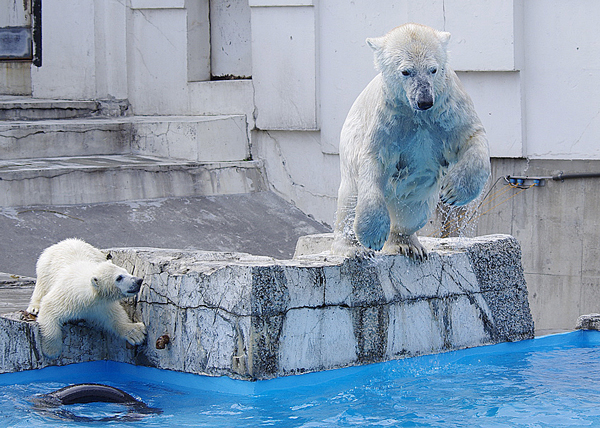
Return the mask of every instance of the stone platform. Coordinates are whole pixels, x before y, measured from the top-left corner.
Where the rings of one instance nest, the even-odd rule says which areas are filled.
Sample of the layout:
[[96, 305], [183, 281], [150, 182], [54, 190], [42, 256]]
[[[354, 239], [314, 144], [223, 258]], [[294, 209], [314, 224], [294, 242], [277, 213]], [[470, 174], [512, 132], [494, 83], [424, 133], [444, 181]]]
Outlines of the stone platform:
[[[415, 262], [405, 257], [380, 255], [366, 258], [347, 259], [326, 253], [299, 255], [290, 261], [239, 253], [224, 253], [140, 248], [112, 249], [113, 261], [145, 280], [142, 290], [129, 309], [148, 326], [147, 342], [133, 349], [110, 335], [90, 329], [84, 322], [67, 325], [62, 358], [54, 361], [46, 359], [40, 352], [40, 334], [36, 322], [23, 320], [18, 312], [0, 317], [0, 373], [100, 359], [106, 359], [186, 372], [254, 380], [363, 364], [534, 337], [534, 329], [529, 307], [518, 242], [508, 235], [491, 235], [477, 238], [420, 239], [431, 252], [426, 262]], [[326, 248], [330, 235], [318, 235], [316, 247]], [[160, 337], [169, 336], [167, 346], [157, 346]], [[304, 248], [312, 248], [304, 238]]]

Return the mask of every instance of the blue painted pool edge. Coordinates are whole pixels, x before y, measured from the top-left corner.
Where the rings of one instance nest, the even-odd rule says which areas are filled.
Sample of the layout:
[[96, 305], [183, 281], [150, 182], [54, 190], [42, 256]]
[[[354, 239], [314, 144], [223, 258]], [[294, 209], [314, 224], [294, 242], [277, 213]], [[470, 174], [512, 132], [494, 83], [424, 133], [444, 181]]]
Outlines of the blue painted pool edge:
[[155, 383], [177, 386], [181, 388], [201, 390], [238, 395], [255, 395], [273, 391], [318, 385], [352, 379], [358, 375], [364, 376], [379, 371], [386, 365], [402, 364], [407, 360], [431, 361], [440, 364], [450, 364], [459, 360], [479, 355], [484, 356], [499, 354], [558, 349], [569, 347], [600, 347], [600, 331], [580, 330], [571, 332], [553, 334], [532, 339], [477, 347], [372, 364], [368, 365], [349, 367], [253, 382], [232, 379], [224, 376], [214, 377], [172, 371], [106, 360], [72, 364], [64, 366], [54, 366], [12, 373], [0, 374], [0, 386], [48, 381], [64, 382], [68, 379], [68, 384], [88, 382], [113, 383], [140, 379]]

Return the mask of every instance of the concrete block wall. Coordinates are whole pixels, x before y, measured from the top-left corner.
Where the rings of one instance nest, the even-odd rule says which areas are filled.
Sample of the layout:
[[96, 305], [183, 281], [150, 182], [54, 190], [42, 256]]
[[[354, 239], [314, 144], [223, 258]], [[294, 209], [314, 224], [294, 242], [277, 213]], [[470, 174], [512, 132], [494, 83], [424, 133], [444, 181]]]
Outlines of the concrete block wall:
[[[528, 287], [531, 309], [538, 332], [562, 330], [572, 330], [579, 315], [600, 312], [600, 191], [600, 178], [561, 180], [547, 180], [545, 187], [534, 187], [527, 190], [511, 189], [481, 209], [480, 212], [490, 211], [478, 218], [471, 230], [475, 234], [502, 233], [511, 234], [520, 242], [523, 254], [523, 268]], [[600, 160], [553, 160], [495, 159], [492, 163], [492, 175], [490, 184], [501, 178], [493, 193], [507, 191], [502, 177], [509, 175], [548, 177], [560, 173], [600, 173]]]
[[[148, 249], [110, 249], [114, 261], [145, 280], [133, 309], [133, 316], [148, 325], [147, 342], [133, 350], [126, 348], [125, 342], [76, 324], [67, 324], [64, 356], [55, 361], [48, 360], [40, 352], [39, 330], [35, 322], [19, 320], [18, 313], [2, 317], [0, 334], [12, 340], [0, 340], [0, 373], [103, 358], [186, 372], [254, 380], [377, 362], [501, 342], [533, 338], [533, 327], [520, 260], [520, 250], [516, 239], [505, 235], [495, 235], [469, 240], [449, 239], [424, 241], [431, 251], [428, 261], [417, 263], [403, 256], [378, 256], [366, 259], [346, 259], [325, 254], [307, 255], [284, 261], [238, 253]], [[156, 346], [157, 340], [166, 334], [170, 340], [166, 347]], [[317, 242], [323, 244], [323, 236], [316, 236]]]

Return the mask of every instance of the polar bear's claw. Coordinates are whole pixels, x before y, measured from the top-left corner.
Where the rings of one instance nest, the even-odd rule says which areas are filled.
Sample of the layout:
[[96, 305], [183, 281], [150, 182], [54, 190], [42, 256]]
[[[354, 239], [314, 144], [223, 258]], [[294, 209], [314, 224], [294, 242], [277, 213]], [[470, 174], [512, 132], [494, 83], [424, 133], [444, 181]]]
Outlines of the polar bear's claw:
[[457, 200], [456, 196], [455, 196], [449, 192], [448, 193], [441, 195], [440, 200], [445, 204], [453, 206], [455, 205], [459, 205], [461, 204], [457, 204]]
[[442, 202], [448, 205], [455, 206], [460, 206], [464, 205], [469, 202], [472, 198], [464, 195], [461, 198], [454, 189], [449, 186], [443, 188], [440, 194], [440, 198]]
[[30, 305], [26, 310], [27, 313], [37, 316], [39, 313], [39, 306], [32, 306]]
[[409, 236], [405, 235], [392, 235], [391, 239], [386, 243], [382, 251], [387, 254], [401, 254], [417, 261], [425, 261], [428, 257], [428, 252], [418, 240], [415, 234]]

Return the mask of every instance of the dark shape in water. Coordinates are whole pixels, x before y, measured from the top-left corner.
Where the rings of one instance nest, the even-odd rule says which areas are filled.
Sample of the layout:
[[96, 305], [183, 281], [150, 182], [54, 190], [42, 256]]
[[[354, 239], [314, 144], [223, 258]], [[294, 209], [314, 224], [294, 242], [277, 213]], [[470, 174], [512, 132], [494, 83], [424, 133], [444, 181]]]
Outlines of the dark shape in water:
[[[125, 392], [117, 388], [106, 385], [89, 383], [71, 385], [49, 393], [37, 396], [32, 399], [36, 411], [61, 419], [66, 420], [85, 422], [90, 421], [103, 422], [119, 420], [120, 421], [136, 421], [140, 420], [147, 415], [163, 413], [161, 409], [149, 407], [144, 403]], [[128, 410], [126, 415], [116, 415], [97, 418], [77, 415], [71, 411], [60, 407], [66, 405], [94, 403], [92, 402], [114, 403], [124, 405]]]

